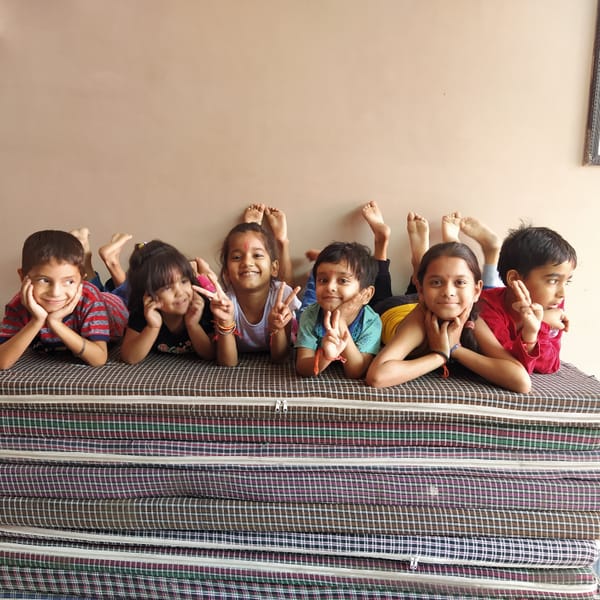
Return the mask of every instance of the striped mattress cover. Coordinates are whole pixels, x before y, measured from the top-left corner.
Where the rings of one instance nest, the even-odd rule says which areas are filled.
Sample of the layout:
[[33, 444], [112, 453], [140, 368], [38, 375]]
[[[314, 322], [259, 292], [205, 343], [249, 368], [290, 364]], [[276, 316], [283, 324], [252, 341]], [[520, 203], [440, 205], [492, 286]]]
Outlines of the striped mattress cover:
[[[208, 538], [149, 536], [130, 537], [86, 532], [36, 530], [0, 531], [0, 586], [12, 593], [62, 594], [66, 597], [159, 599], [168, 598], [405, 598], [597, 598], [596, 582], [590, 569], [580, 567], [555, 565], [551, 568], [522, 565], [496, 566], [462, 559], [456, 552], [468, 552], [469, 540], [460, 543], [448, 554], [451, 545], [442, 538], [432, 538], [426, 541], [404, 538], [395, 545], [409, 555], [396, 557], [358, 556], [343, 552], [324, 552], [288, 551], [275, 548], [275, 538], [253, 540], [260, 544], [250, 551], [246, 545], [249, 540], [212, 537], [212, 546], [207, 545]], [[533, 544], [520, 543], [533, 552], [540, 549]], [[482, 539], [471, 545], [483, 547], [486, 540]], [[581, 555], [591, 553], [579, 543]], [[244, 550], [237, 549], [235, 543], [244, 543]], [[436, 560], [425, 556], [428, 549]], [[438, 561], [443, 555], [447, 562]], [[513, 548], [520, 544], [516, 539]]]
[[557, 374], [533, 377], [534, 391], [526, 395], [512, 393], [457, 372], [447, 380], [434, 373], [402, 385], [378, 390], [340, 376], [339, 370], [331, 369], [318, 378], [301, 378], [295, 375], [293, 362], [273, 366], [264, 355], [245, 357], [237, 368], [222, 368], [206, 362], [179, 357], [151, 356], [138, 366], [125, 365], [114, 358], [102, 368], [94, 369], [57, 356], [38, 356], [30, 352], [11, 369], [0, 373], [0, 433], [4, 436], [35, 436], [196, 441], [229, 443], [262, 442], [347, 445], [452, 446], [514, 449], [583, 450], [600, 449], [600, 382], [565, 363]]
[[600, 383], [566, 363], [555, 376], [534, 376], [534, 391], [528, 395], [513, 394], [456, 372], [444, 380], [436, 373], [384, 391], [344, 379], [335, 368], [315, 380], [296, 377], [292, 362], [272, 366], [265, 356], [244, 357], [239, 367], [230, 370], [183, 357], [152, 356], [136, 367], [120, 363], [114, 354], [106, 366], [95, 370], [63, 357], [28, 354], [11, 369], [0, 373], [0, 598], [90, 599], [95, 598], [365, 598], [599, 598], [591, 566], [597, 555], [596, 539], [600, 539]]

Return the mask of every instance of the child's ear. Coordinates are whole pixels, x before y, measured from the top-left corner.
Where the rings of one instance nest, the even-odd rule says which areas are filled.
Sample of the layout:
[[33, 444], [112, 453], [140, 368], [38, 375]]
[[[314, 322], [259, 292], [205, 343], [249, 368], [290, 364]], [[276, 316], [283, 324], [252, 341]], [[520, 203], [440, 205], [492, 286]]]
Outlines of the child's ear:
[[21, 282], [22, 282], [25, 276], [25, 274], [23, 272], [22, 268], [18, 268], [17, 271], [19, 277]]
[[272, 261], [271, 272], [271, 276], [275, 278], [277, 278], [279, 271], [279, 262], [277, 259]]
[[370, 301], [374, 294], [375, 290], [374, 286], [368, 286], [361, 291], [361, 297], [363, 305], [367, 305]]
[[476, 302], [479, 300], [481, 293], [483, 289], [483, 281], [479, 280], [476, 284], [475, 288], [475, 292], [473, 301]]
[[506, 282], [507, 286], [510, 286], [514, 281], [523, 279], [517, 270], [513, 269], [511, 269], [507, 271], [506, 276]]

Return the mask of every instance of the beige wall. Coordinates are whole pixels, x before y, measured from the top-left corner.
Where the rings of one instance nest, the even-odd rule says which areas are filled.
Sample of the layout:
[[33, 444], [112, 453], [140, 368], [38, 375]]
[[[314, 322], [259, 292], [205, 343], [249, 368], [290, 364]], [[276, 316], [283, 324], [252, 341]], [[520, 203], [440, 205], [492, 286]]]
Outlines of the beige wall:
[[288, 215], [292, 252], [299, 274], [308, 267], [303, 251], [343, 237], [370, 243], [370, 235], [355, 210], [368, 199], [377, 199], [393, 229], [392, 257], [396, 289], [403, 289], [409, 273], [404, 216], [412, 208], [433, 221], [433, 241], [439, 241], [439, 216], [454, 209], [479, 217], [503, 234], [522, 219], [556, 228], [576, 246], [581, 260], [567, 301], [573, 328], [565, 337], [563, 357], [588, 372], [600, 375], [598, 355], [600, 279], [597, 275], [600, 167], [582, 167], [596, 6], [596, 0], [187, 0], [0, 0], [0, 196], [3, 231], [0, 256], [0, 295], [5, 301], [16, 289], [20, 247], [25, 236], [36, 229], [90, 226], [94, 247], [107, 240], [113, 231], [129, 231], [139, 240], [159, 237], [214, 263], [220, 241], [249, 202], [264, 202], [283, 208]]

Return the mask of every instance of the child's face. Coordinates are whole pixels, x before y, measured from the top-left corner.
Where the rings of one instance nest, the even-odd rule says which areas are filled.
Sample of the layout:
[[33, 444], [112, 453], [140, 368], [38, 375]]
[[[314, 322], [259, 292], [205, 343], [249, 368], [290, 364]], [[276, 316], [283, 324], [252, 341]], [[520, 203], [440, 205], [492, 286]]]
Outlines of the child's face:
[[227, 278], [236, 293], [241, 290], [251, 291], [270, 286], [271, 278], [277, 276], [278, 270], [278, 261], [272, 261], [261, 235], [250, 231], [235, 234], [230, 238], [226, 269]]
[[69, 263], [52, 260], [47, 263], [35, 266], [26, 274], [32, 282], [33, 296], [36, 302], [48, 313], [52, 313], [61, 309], [70, 302], [77, 293], [82, 277], [78, 267]]
[[563, 303], [566, 292], [566, 287], [571, 280], [574, 269], [573, 264], [569, 262], [565, 262], [558, 265], [548, 264], [531, 270], [527, 276], [522, 278], [523, 282], [528, 289], [533, 303], [538, 303], [545, 309], [557, 308]]
[[419, 287], [419, 296], [429, 310], [435, 314], [438, 318], [447, 321], [451, 320], [459, 316], [465, 309], [469, 309], [478, 298], [482, 289], [482, 281], [476, 282], [467, 262], [461, 258], [441, 256], [435, 259], [429, 264], [422, 283]]
[[155, 295], [160, 304], [160, 310], [166, 314], [181, 315], [185, 315], [191, 303], [193, 294], [192, 282], [187, 276], [183, 275], [180, 271], [176, 270], [173, 274], [171, 282], [157, 290]]
[[350, 269], [346, 261], [336, 263], [322, 263], [318, 265], [315, 278], [316, 296], [317, 301], [323, 310], [329, 311], [333, 311], [339, 308], [341, 304], [355, 297], [360, 291], [360, 283], [353, 273]]

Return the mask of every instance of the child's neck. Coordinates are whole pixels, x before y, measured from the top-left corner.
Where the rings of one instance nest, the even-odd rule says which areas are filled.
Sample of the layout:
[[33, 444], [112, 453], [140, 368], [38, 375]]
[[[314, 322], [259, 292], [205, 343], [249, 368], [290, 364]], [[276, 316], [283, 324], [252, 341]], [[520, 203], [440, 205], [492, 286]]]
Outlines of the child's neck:
[[182, 329], [184, 325], [184, 318], [182, 315], [165, 313], [161, 313], [162, 315], [163, 322], [169, 331], [176, 332]]
[[249, 323], [256, 324], [260, 322], [264, 314], [266, 302], [269, 294], [270, 286], [263, 289], [252, 290], [243, 292], [239, 296], [236, 292], [236, 297], [241, 310]]

